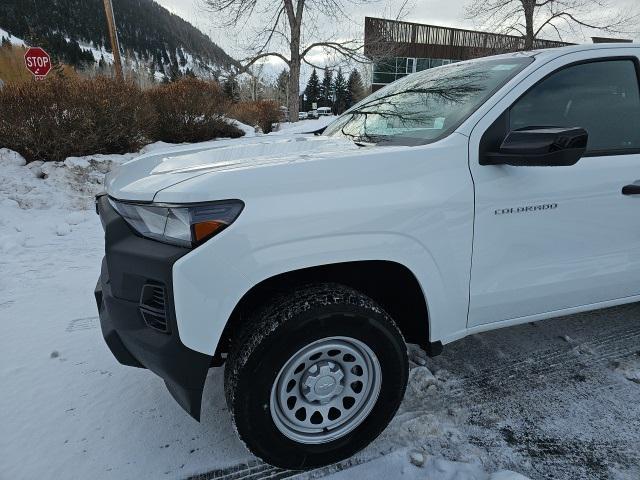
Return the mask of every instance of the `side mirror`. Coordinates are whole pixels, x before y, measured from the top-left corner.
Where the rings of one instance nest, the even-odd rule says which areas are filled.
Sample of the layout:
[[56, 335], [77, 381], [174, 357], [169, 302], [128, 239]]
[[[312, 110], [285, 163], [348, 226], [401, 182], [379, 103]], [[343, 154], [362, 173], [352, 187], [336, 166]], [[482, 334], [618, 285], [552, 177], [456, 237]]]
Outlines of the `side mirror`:
[[587, 147], [588, 135], [587, 131], [582, 128], [533, 127], [511, 131], [503, 141], [498, 151], [485, 153], [480, 159], [480, 165], [544, 166], [567, 166], [574, 165], [583, 155]]

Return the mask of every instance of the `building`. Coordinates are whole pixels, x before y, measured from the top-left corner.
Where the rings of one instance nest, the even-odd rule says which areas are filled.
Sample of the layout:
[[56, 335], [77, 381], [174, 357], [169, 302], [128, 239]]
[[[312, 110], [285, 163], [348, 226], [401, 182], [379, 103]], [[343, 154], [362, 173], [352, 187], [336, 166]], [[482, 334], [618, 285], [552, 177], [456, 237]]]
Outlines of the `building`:
[[[411, 73], [463, 60], [491, 55], [516, 51], [525, 49], [523, 37], [477, 31], [366, 17], [365, 26], [364, 53], [373, 61], [372, 90], [374, 91], [393, 81]], [[561, 47], [571, 45], [564, 42], [538, 39], [534, 41], [534, 49]]]
[[603, 43], [633, 43], [633, 40], [631, 39], [609, 38], [611, 37], [591, 37], [594, 44]]

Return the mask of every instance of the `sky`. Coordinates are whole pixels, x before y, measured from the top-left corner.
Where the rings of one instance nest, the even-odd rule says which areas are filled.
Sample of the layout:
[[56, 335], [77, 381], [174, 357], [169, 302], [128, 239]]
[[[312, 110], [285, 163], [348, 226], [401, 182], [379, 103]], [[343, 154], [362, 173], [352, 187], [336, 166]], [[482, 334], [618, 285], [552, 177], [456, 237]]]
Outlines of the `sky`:
[[[154, 0], [159, 4], [190, 22], [211, 37], [213, 41], [233, 55], [235, 49], [241, 54], [242, 47], [240, 42], [244, 39], [229, 35], [227, 30], [214, 27], [213, 14], [203, 9], [203, 0]], [[474, 28], [473, 22], [464, 19], [464, 10], [465, 0], [413, 0], [414, 6], [404, 20], [464, 28]], [[382, 0], [370, 6], [353, 8], [354, 12], [350, 12], [356, 21], [363, 22], [364, 16], [371, 16], [388, 17], [395, 14], [401, 2], [390, 0]], [[363, 15], [362, 11], [363, 8], [367, 10]], [[349, 4], [348, 0], [344, 3]]]
[[[241, 59], [247, 55], [246, 47], [251, 31], [251, 23], [239, 32], [217, 27], [212, 13], [206, 11], [203, 6], [204, 0], [155, 0], [169, 10], [185, 19], [200, 29], [234, 58]], [[467, 0], [408, 0], [408, 13], [401, 18], [407, 21], [470, 29], [481, 29], [482, 25], [477, 24], [473, 21], [465, 18], [464, 11]], [[337, 32], [349, 38], [355, 35], [362, 36], [364, 16], [394, 18], [397, 14], [398, 9], [404, 0], [380, 0], [372, 5], [362, 6], [350, 5], [350, 0], [345, 0], [344, 4], [349, 5], [347, 9], [354, 22], [345, 22], [345, 26], [339, 26]], [[275, 58], [268, 60], [267, 76], [273, 76], [284, 67], [284, 63]], [[624, 8], [638, 8], [640, 0], [609, 0], [612, 6]], [[587, 41], [590, 35], [596, 35], [600, 32], [584, 32], [583, 38], [564, 38], [577, 43]], [[303, 76], [308, 75], [307, 69], [303, 69]], [[316, 59], [322, 63], [321, 54]], [[556, 41], [557, 37], [549, 36]], [[636, 39], [640, 41], [640, 33]], [[335, 26], [332, 31], [336, 32]]]

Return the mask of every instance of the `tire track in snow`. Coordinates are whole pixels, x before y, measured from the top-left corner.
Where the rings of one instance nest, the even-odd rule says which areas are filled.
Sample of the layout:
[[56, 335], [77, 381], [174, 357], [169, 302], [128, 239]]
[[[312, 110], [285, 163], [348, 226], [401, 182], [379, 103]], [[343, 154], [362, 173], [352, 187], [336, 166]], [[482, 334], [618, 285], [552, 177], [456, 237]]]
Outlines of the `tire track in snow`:
[[391, 452], [384, 451], [376, 455], [369, 456], [365, 458], [356, 457], [328, 466], [306, 471], [296, 471], [286, 470], [271, 466], [258, 460], [253, 460], [246, 463], [236, 465], [188, 477], [188, 480], [280, 480], [287, 479], [308, 480], [321, 478], [333, 473], [346, 470], [353, 467], [365, 464], [382, 457]]
[[[514, 360], [500, 367], [485, 369], [478, 374], [460, 377], [463, 379], [471, 378], [480, 380], [484, 377], [493, 376], [498, 373], [512, 369], [521, 365], [529, 365], [537, 361], [556, 358], [555, 357], [567, 356], [572, 350], [560, 350], [560, 346], [553, 348], [549, 348], [536, 351], [528, 352], [527, 357], [521, 360]], [[615, 330], [610, 332], [606, 335], [601, 335], [594, 339], [579, 343], [573, 343], [574, 347], [584, 345], [593, 348], [600, 348], [615, 343], [619, 343], [621, 338], [630, 337], [636, 337], [640, 332], [640, 326], [634, 326]]]
[[[456, 379], [461, 383], [445, 392], [454, 396], [465, 395], [466, 403], [471, 400], [470, 396], [477, 397], [487, 393], [500, 386], [495, 382], [508, 380], [514, 377], [529, 374], [535, 374], [540, 375], [555, 372], [559, 373], [558, 378], [573, 372], [563, 368], [569, 364], [580, 365], [586, 368], [598, 365], [610, 360], [636, 352], [640, 349], [640, 328], [631, 327], [601, 338], [576, 344], [568, 344], [570, 348], [562, 349], [562, 345], [556, 348], [543, 350], [544, 353], [530, 352], [527, 359], [510, 362], [494, 369], [485, 369], [479, 374], [464, 376]], [[504, 376], [508, 371], [509, 375]]]
[[[555, 347], [520, 352], [506, 347], [514, 358], [508, 356], [496, 357], [496, 351], [504, 347], [504, 338], [495, 335], [486, 339], [476, 360], [484, 368], [477, 374], [469, 373], [473, 362], [456, 363], [455, 357], [433, 362], [451, 370], [452, 388], [447, 388], [446, 381], [441, 393], [450, 399], [455, 407], [468, 415], [464, 421], [472, 443], [485, 450], [501, 464], [510, 460], [504, 449], [510, 449], [527, 463], [522, 473], [532, 478], [568, 479], [640, 478], [640, 440], [637, 434], [640, 418], [637, 399], [640, 392], [634, 384], [613, 373], [613, 361], [640, 352], [640, 326], [638, 322], [639, 304], [616, 310], [606, 310], [588, 320], [592, 328], [584, 329], [584, 316], [577, 316], [563, 326], [549, 322], [541, 328], [540, 336], [534, 334], [524, 343], [541, 342]], [[567, 331], [577, 333], [579, 341], [556, 334]], [[620, 477], [611, 472], [623, 472]]]

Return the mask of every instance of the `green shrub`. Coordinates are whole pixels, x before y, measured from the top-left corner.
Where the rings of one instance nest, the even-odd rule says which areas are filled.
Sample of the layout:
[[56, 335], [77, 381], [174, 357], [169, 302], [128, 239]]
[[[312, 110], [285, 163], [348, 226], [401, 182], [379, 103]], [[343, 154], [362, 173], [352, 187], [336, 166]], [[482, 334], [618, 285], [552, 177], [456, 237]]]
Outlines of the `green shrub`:
[[155, 113], [145, 102], [140, 90], [133, 83], [116, 81], [105, 77], [90, 79], [61, 78], [55, 76], [44, 81], [5, 85], [0, 91], [0, 146], [12, 149], [23, 155], [28, 160], [62, 161], [69, 156], [79, 156], [100, 153], [122, 153], [135, 151], [148, 142], [149, 133], [155, 126]]
[[277, 102], [266, 100], [260, 100], [258, 101], [247, 101], [234, 104], [231, 110], [231, 116], [241, 122], [251, 126], [256, 126], [260, 127], [264, 134], [272, 131], [272, 125], [281, 121], [281, 113]]
[[235, 138], [243, 135], [242, 131], [228, 122], [225, 118], [231, 103], [217, 83], [204, 81], [191, 77], [187, 77], [178, 81], [153, 87], [144, 94], [155, 111], [156, 119], [154, 139], [172, 143], [205, 141], [220, 137], [228, 137]]

